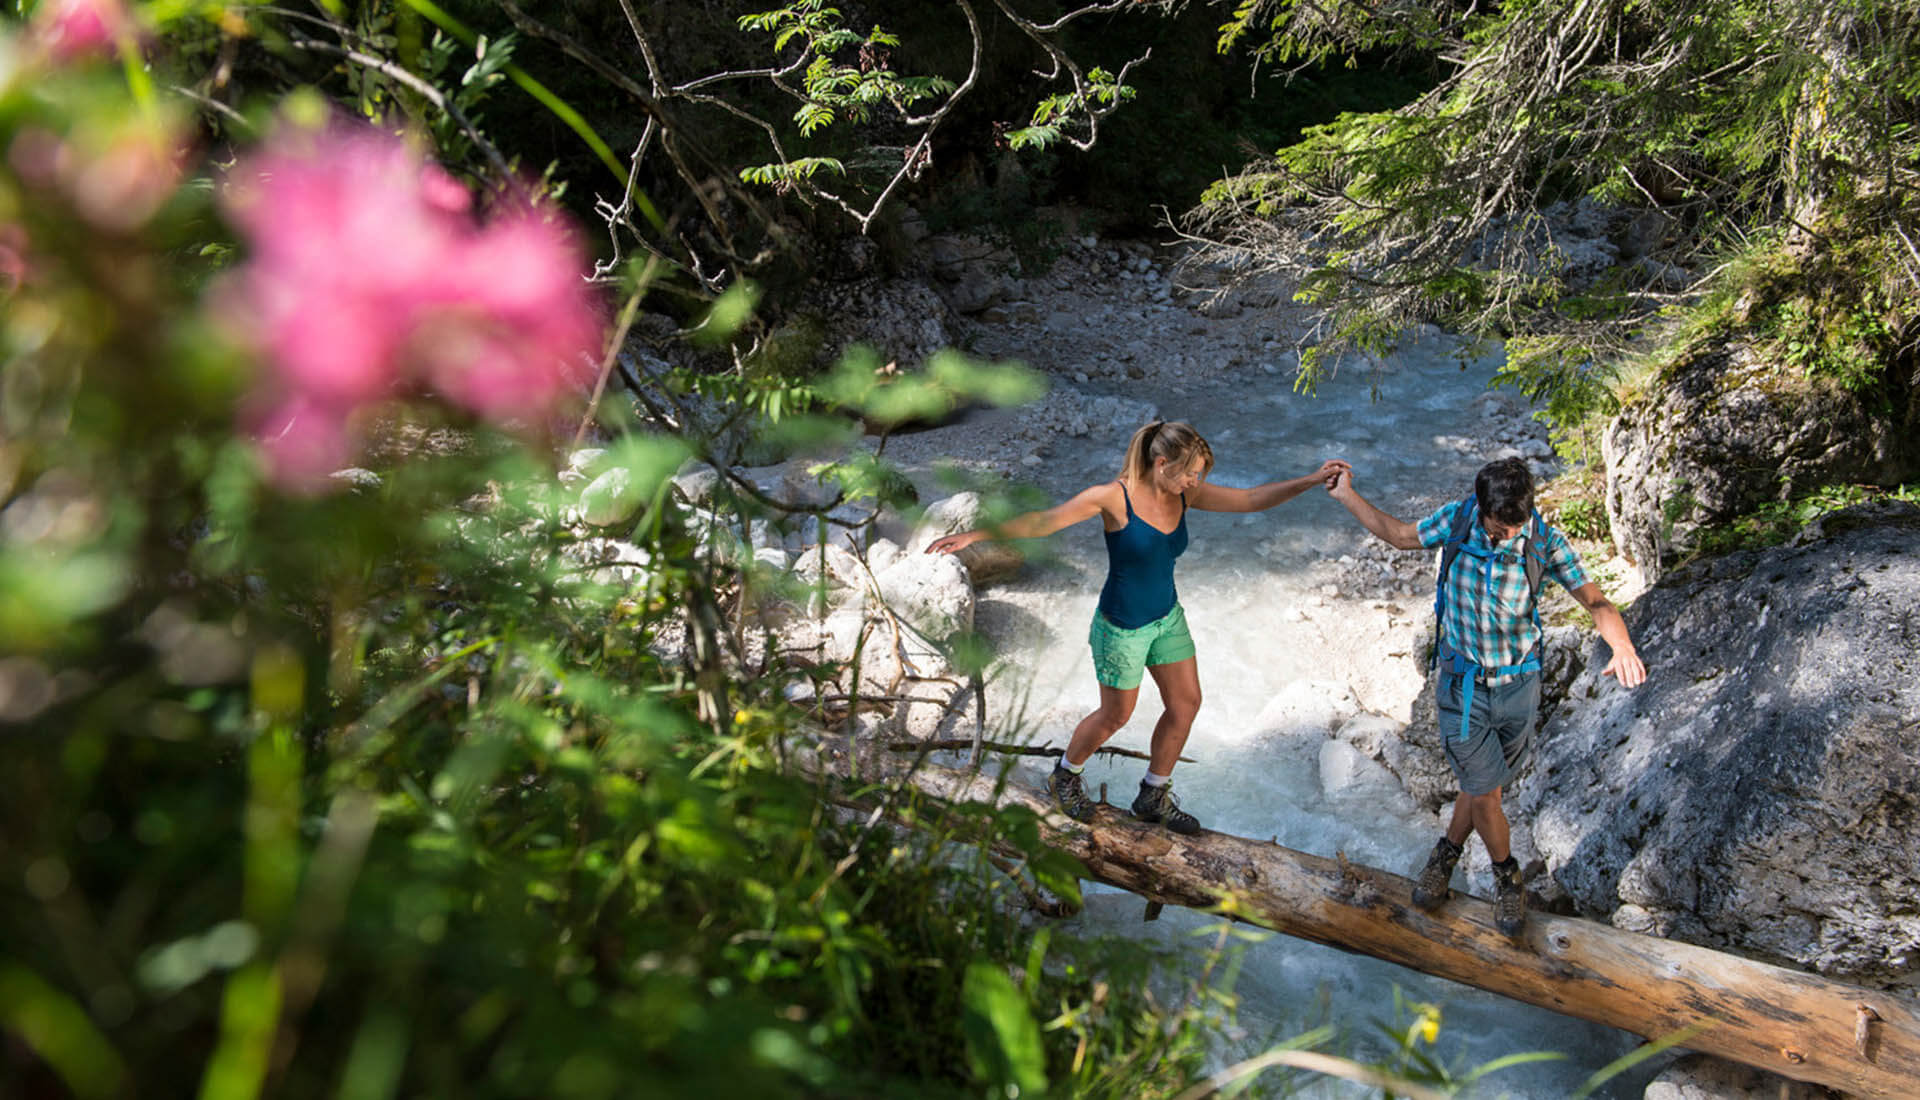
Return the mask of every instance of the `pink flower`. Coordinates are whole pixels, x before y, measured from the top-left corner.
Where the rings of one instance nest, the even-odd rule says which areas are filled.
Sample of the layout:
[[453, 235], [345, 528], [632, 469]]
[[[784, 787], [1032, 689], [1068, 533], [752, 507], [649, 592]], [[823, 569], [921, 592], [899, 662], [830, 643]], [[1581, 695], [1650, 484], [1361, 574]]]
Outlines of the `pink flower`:
[[23, 227], [12, 223], [0, 223], [0, 295], [10, 295], [31, 278], [31, 265], [28, 258], [28, 237]]
[[188, 151], [173, 114], [140, 112], [121, 116], [97, 115], [83, 119], [63, 136], [38, 127], [22, 127], [7, 148], [8, 161], [27, 185], [55, 193], [93, 227], [116, 233], [129, 233], [143, 226], [177, 190]]
[[43, 0], [34, 12], [33, 25], [38, 42], [52, 59], [63, 64], [109, 55], [114, 51], [117, 39], [132, 26], [130, 18], [121, 0]]
[[601, 316], [584, 280], [585, 258], [570, 229], [548, 212], [524, 203], [480, 224], [465, 189], [399, 138], [365, 127], [336, 124], [326, 129], [285, 134], [243, 166], [228, 196], [227, 211], [252, 253], [220, 295], [223, 311], [243, 329], [273, 368], [267, 390], [326, 412], [341, 425], [358, 406], [423, 387], [488, 419], [538, 419], [588, 382], [601, 331]]
[[285, 490], [306, 495], [320, 494], [338, 486], [328, 475], [348, 464], [354, 451], [346, 416], [340, 409], [297, 395], [270, 409], [253, 423], [254, 434], [270, 478]]

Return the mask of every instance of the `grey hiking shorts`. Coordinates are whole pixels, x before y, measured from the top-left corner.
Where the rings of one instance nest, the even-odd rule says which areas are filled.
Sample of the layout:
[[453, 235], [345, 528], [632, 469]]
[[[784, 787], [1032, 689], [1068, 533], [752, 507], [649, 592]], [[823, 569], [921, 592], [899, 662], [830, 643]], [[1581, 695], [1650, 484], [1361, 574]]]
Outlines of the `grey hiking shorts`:
[[1438, 725], [1447, 758], [1464, 794], [1483, 795], [1508, 785], [1526, 761], [1534, 730], [1540, 694], [1540, 675], [1534, 671], [1495, 686], [1475, 682], [1463, 737], [1462, 708], [1464, 678], [1443, 672], [1436, 687]]

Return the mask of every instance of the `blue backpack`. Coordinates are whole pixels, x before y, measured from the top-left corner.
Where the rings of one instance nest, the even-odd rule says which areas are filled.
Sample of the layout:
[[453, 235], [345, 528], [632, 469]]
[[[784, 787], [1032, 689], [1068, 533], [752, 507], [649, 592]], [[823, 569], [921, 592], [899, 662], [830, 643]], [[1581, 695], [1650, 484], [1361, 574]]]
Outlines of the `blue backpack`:
[[[1435, 604], [1435, 642], [1431, 662], [1463, 680], [1461, 739], [1467, 739], [1475, 681], [1481, 673], [1498, 676], [1540, 671], [1538, 647], [1517, 665], [1487, 668], [1474, 662], [1447, 643], [1445, 629], [1447, 575], [1461, 553], [1484, 560], [1489, 554], [1468, 545], [1468, 540], [1480, 517], [1477, 495], [1470, 492], [1455, 513], [1449, 533], [1442, 545], [1436, 580]], [[1540, 629], [1539, 596], [1547, 570], [1545, 555], [1546, 524], [1536, 508], [1526, 526], [1523, 560], [1530, 596], [1530, 610], [1536, 631]]]

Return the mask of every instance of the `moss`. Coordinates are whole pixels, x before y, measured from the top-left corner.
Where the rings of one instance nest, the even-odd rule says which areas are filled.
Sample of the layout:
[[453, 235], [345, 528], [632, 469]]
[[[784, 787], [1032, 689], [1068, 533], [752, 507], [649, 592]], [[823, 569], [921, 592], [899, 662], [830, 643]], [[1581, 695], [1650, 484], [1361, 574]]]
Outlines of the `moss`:
[[749, 378], [775, 380], [808, 377], [818, 373], [826, 329], [823, 318], [811, 312], [800, 312], [792, 315], [770, 331], [760, 347], [747, 360]]

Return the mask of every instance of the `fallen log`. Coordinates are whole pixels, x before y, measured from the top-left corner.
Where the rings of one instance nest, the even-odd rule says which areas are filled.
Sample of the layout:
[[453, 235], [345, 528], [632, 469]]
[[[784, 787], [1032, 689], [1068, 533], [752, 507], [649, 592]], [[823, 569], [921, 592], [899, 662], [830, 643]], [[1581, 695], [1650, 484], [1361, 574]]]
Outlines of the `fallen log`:
[[[1048, 745], [1038, 746], [966, 739], [940, 739], [936, 740], [907, 740], [886, 742], [889, 751], [900, 752], [928, 753], [938, 751], [970, 751], [983, 750], [1002, 754], [1062, 757], [1066, 749]], [[1141, 760], [1151, 760], [1150, 753], [1118, 747], [1101, 747], [1094, 750], [1095, 755], [1109, 755]], [[1180, 762], [1194, 762], [1183, 755], [1176, 758]]]
[[[1158, 903], [1222, 912], [1249, 923], [1377, 958], [1652, 1039], [1699, 1027], [1685, 1047], [1875, 1100], [1910, 1100], [1920, 1093], [1920, 1012], [1906, 999], [1797, 971], [1576, 918], [1531, 914], [1522, 943], [1511, 941], [1495, 929], [1490, 903], [1460, 894], [1431, 914], [1411, 904], [1411, 881], [1388, 872], [1209, 830], [1183, 838], [1103, 804], [1090, 824], [1082, 825], [1057, 812], [1041, 792], [983, 774], [924, 765], [905, 770], [891, 753], [859, 750], [859, 771], [870, 779], [888, 769], [934, 800], [1025, 807], [1042, 816], [1042, 836], [1083, 863], [1091, 877]], [[851, 774], [854, 751], [842, 743], [799, 754], [794, 763], [814, 774]]]

